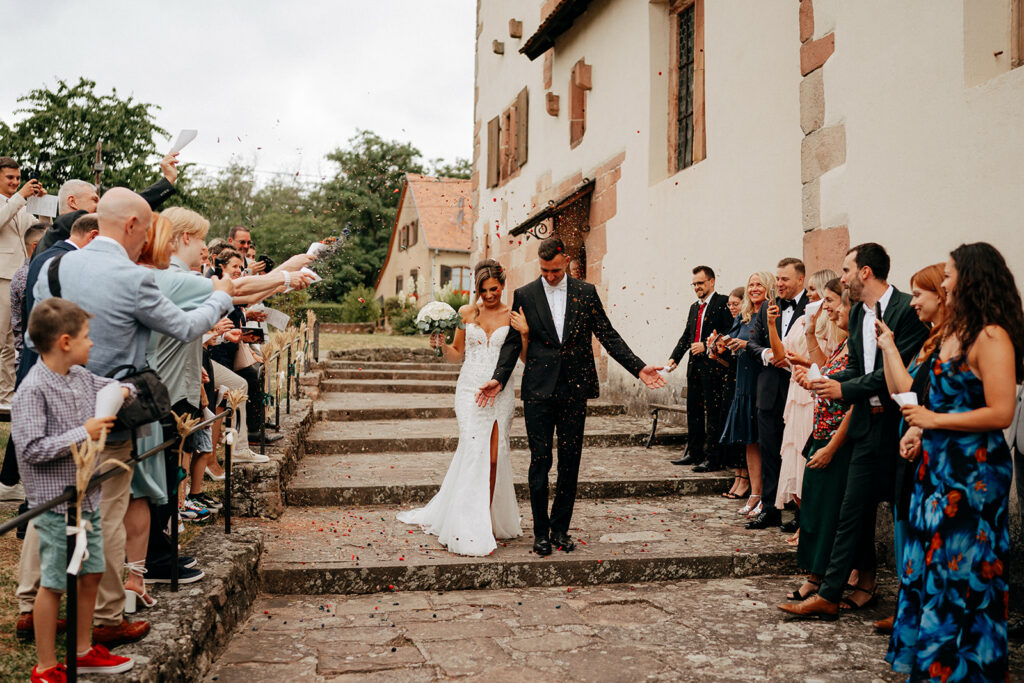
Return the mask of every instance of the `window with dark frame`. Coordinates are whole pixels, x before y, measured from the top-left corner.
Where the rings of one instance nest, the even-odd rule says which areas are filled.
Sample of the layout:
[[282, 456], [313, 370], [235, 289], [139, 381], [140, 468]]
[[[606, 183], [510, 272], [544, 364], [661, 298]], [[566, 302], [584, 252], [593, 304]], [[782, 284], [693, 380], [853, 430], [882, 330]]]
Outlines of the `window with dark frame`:
[[446, 266], [442, 265], [440, 268], [440, 285], [442, 288], [448, 285], [452, 280], [452, 269], [450, 266]]
[[694, 164], [694, 71], [695, 53], [694, 44], [696, 7], [692, 4], [679, 12], [677, 19], [678, 23], [679, 48], [677, 57], [678, 77], [677, 114], [676, 118], [677, 138], [677, 149], [676, 170], [681, 170]]
[[396, 296], [402, 295], [404, 291], [403, 286], [403, 280], [402, 276], [396, 276], [396, 286], [395, 284], [396, 290]]

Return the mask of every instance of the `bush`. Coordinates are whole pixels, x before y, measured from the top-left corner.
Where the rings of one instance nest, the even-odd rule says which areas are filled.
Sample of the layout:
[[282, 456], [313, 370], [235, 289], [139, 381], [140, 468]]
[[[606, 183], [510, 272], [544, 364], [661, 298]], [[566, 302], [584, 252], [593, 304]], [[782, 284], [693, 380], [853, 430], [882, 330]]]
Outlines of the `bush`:
[[419, 310], [415, 307], [410, 307], [400, 311], [389, 318], [394, 334], [413, 335], [419, 334], [419, 330], [416, 328], [415, 321]]
[[299, 313], [301, 313], [309, 307], [310, 301], [308, 290], [303, 290], [284, 293], [276, 294], [264, 303], [268, 306], [286, 313], [291, 319], [296, 320]]
[[441, 301], [447, 303], [457, 311], [463, 306], [469, 304], [469, 292], [465, 290], [457, 291], [453, 289], [450, 283], [435, 293], [434, 300]]
[[402, 312], [411, 308], [415, 309], [415, 299], [403, 295], [401, 296], [393, 296], [384, 300], [383, 307], [383, 315], [389, 319]]
[[343, 305], [336, 303], [326, 303], [310, 302], [296, 308], [291, 317], [293, 324], [297, 325], [306, 320], [306, 312], [312, 310], [316, 316], [318, 321], [322, 323], [339, 323], [344, 322], [343, 317]]
[[347, 323], [376, 322], [381, 315], [381, 308], [374, 298], [375, 294], [374, 289], [364, 286], [352, 288], [344, 297], [340, 305], [342, 322]]

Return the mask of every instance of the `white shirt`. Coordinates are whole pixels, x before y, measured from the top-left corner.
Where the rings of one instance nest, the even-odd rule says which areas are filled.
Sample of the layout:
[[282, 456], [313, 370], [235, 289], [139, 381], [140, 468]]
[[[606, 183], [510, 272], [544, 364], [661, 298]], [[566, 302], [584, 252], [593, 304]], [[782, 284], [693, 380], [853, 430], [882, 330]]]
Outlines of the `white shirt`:
[[565, 319], [567, 296], [567, 276], [563, 276], [559, 284], [552, 287], [548, 283], [544, 278], [540, 278], [548, 304], [550, 309], [557, 334], [560, 343], [563, 339], [564, 323]]
[[68, 238], [65, 242], [70, 245], [76, 250], [80, 250], [80, 247]]
[[[796, 309], [795, 305], [788, 307], [782, 308], [780, 312], [781, 326], [781, 338], [785, 338], [794, 319]], [[763, 350], [761, 360], [766, 367], [772, 362], [772, 350], [770, 348]], [[799, 301], [804, 295], [804, 290], [801, 290], [792, 300], [795, 302]], [[764, 305], [771, 305], [768, 301]]]
[[[870, 307], [862, 303], [865, 313], [862, 324], [863, 352], [863, 364], [864, 375], [874, 371], [877, 352], [877, 338], [875, 328], [876, 317], [874, 307]], [[890, 285], [879, 301], [883, 316], [894, 291], [894, 287]]]

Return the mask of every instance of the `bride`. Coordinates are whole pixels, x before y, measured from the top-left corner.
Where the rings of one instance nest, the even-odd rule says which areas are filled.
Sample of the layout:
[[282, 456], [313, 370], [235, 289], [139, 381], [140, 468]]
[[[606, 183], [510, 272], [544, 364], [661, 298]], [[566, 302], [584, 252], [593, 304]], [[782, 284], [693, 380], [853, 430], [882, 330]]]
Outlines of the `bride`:
[[490, 407], [478, 407], [474, 398], [478, 388], [491, 378], [504, 340], [511, 326], [522, 333], [526, 350], [528, 329], [522, 316], [502, 303], [501, 297], [505, 282], [505, 272], [496, 260], [486, 259], [475, 266], [476, 302], [460, 309], [465, 328], [456, 331], [451, 345], [445, 344], [440, 337], [431, 337], [431, 346], [442, 349], [447, 362], [464, 361], [457, 381], [454, 403], [459, 427], [459, 444], [439, 491], [425, 507], [399, 513], [398, 521], [419, 525], [428, 533], [433, 534], [451, 552], [463, 555], [486, 556], [497, 548], [496, 538], [513, 538], [521, 535], [519, 510], [516, 502], [509, 456], [509, 432], [514, 410], [514, 389], [506, 387]]

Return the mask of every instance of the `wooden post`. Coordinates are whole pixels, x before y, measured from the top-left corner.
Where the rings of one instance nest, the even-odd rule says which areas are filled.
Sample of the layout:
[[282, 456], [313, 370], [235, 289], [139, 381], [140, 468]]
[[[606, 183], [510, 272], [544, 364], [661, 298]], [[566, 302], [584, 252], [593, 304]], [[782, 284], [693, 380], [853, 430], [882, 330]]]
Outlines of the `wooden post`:
[[96, 186], [97, 193], [99, 193], [101, 188], [101, 174], [105, 167], [104, 163], [102, 161], [102, 139], [97, 139], [94, 163], [94, 183]]

